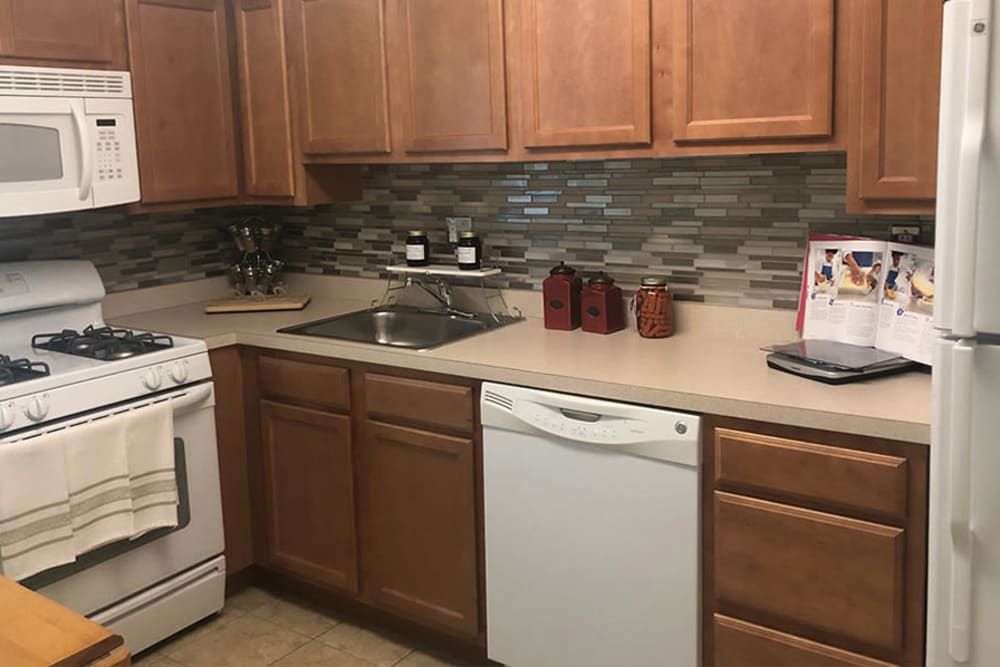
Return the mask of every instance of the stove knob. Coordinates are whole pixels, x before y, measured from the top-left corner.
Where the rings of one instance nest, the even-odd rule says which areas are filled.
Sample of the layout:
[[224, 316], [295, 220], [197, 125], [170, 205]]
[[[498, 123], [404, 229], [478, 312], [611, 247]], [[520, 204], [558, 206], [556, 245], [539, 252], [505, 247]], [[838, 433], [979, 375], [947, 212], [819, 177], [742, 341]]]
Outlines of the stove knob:
[[142, 383], [147, 389], [155, 391], [160, 388], [162, 381], [161, 373], [159, 368], [149, 368], [142, 376]]
[[39, 422], [47, 416], [49, 409], [49, 405], [47, 399], [36, 396], [29, 401], [24, 411], [25, 415], [33, 422]]
[[170, 376], [173, 381], [178, 384], [182, 384], [188, 380], [188, 369], [185, 363], [178, 361], [170, 368]]
[[0, 406], [0, 432], [4, 431], [10, 428], [13, 424], [15, 417], [14, 411], [8, 407]]

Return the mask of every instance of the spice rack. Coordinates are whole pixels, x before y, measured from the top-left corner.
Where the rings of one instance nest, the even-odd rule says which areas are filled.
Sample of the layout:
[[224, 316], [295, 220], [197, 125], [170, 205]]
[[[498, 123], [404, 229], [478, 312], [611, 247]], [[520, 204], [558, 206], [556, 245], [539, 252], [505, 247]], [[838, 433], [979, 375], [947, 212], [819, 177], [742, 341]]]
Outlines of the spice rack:
[[384, 267], [391, 274], [411, 274], [437, 276], [444, 276], [468, 278], [485, 278], [502, 274], [502, 269], [496, 267], [473, 270], [467, 270], [444, 264], [431, 264], [426, 266], [414, 267], [403, 264], [394, 264]]
[[520, 309], [509, 307], [499, 286], [487, 284], [487, 279], [501, 275], [503, 271], [498, 267], [486, 267], [474, 270], [461, 269], [454, 265], [438, 264], [416, 267], [395, 263], [391, 257], [385, 268], [388, 275], [386, 288], [381, 298], [372, 301], [372, 307], [400, 305], [409, 287], [420, 287], [425, 292], [433, 292], [433, 288], [438, 290], [438, 301], [450, 301], [452, 286], [444, 278], [458, 278], [477, 282], [479, 301], [486, 314], [498, 322], [506, 322], [523, 319]]

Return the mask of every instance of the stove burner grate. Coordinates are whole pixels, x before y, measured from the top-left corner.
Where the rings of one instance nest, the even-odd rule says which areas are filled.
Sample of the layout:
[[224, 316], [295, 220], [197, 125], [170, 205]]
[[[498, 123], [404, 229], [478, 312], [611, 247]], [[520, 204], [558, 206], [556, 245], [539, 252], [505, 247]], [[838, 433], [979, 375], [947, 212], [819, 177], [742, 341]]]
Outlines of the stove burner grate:
[[50, 375], [50, 369], [48, 365], [42, 362], [34, 362], [27, 359], [12, 359], [6, 355], [0, 355], [0, 387], [9, 385], [28, 380], [44, 377]]
[[170, 336], [147, 333], [137, 334], [129, 330], [109, 327], [95, 327], [91, 325], [80, 331], [66, 329], [58, 333], [40, 334], [32, 337], [32, 347], [105, 361], [114, 361], [173, 347], [173, 340]]

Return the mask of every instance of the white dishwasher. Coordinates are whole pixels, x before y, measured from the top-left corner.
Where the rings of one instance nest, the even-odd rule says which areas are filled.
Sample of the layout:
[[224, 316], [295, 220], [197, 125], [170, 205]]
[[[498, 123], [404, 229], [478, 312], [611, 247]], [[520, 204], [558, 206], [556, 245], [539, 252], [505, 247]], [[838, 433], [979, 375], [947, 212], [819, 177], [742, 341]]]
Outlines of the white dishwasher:
[[700, 418], [692, 415], [485, 382], [482, 392], [484, 462], [487, 634], [489, 658], [513, 667], [570, 667], [649, 666], [694, 667], [699, 664], [700, 579], [699, 574], [699, 508]]

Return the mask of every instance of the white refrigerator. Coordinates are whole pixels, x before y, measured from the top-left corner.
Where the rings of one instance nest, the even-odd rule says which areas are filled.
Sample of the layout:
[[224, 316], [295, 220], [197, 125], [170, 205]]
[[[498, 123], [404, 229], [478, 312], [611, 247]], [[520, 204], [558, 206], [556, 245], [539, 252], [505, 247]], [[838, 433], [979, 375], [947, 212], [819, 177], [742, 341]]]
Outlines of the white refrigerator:
[[927, 666], [1000, 666], [1000, 290], [1000, 35], [995, 35], [1000, 17], [1000, 0], [946, 0], [944, 10], [935, 261], [935, 325], [942, 335], [936, 344], [934, 363], [930, 493]]

